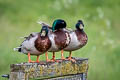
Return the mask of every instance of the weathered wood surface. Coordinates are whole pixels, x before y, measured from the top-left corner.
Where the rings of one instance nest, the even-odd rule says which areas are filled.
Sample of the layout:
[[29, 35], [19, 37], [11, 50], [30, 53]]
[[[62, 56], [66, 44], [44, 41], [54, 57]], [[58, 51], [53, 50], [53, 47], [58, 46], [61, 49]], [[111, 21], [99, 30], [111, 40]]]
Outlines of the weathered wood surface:
[[28, 63], [12, 64], [10, 67], [11, 71], [10, 72], [10, 80], [25, 80], [34, 79], [32, 80], [36, 79], [40, 79], [55, 80], [86, 80], [87, 73], [88, 69], [88, 59], [85, 59], [75, 58], [76, 60], [76, 62], [74, 62], [66, 60], [59, 62], [48, 62], [42, 61], [39, 63]]

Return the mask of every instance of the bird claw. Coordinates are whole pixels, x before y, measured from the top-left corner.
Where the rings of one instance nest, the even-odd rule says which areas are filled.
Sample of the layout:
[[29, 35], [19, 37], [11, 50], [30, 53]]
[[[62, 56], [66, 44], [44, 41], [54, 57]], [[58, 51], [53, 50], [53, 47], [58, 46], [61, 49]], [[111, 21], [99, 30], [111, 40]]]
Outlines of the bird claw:
[[41, 61], [36, 61], [36, 63], [39, 63]]
[[46, 60], [46, 62], [53, 62], [53, 60], [48, 60], [50, 59]]
[[28, 61], [30, 63], [35, 63], [35, 61], [30, 61], [32, 60]]
[[62, 60], [66, 60], [63, 56], [61, 59]]
[[59, 60], [52, 59], [50, 60], [45, 60], [48, 62], [59, 62]]
[[71, 58], [69, 58], [67, 59], [73, 62], [76, 62], [76, 60]]

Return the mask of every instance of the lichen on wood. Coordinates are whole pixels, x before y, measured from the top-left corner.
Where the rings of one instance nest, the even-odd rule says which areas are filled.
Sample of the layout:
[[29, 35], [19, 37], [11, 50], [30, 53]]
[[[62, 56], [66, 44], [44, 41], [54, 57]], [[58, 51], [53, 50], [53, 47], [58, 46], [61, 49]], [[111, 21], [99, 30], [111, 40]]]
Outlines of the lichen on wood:
[[23, 80], [33, 79], [33, 78], [36, 79], [40, 78], [40, 79], [44, 78], [48, 78], [60, 76], [71, 75], [79, 74], [83, 73], [87, 73], [88, 67], [88, 59], [85, 59], [75, 58], [76, 62], [69, 61], [67, 60], [63, 60], [62, 62], [62, 60], [59, 62], [50, 62], [42, 61], [39, 63], [28, 63], [12, 64], [10, 67], [11, 70], [10, 75], [10, 80], [16, 80], [16, 79], [21, 77], [22, 79]]

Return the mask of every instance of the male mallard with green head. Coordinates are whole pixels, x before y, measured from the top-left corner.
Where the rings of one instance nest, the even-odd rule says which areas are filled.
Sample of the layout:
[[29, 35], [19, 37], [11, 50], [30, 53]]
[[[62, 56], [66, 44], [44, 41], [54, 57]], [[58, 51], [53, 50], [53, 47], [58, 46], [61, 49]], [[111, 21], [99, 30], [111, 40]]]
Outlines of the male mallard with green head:
[[[61, 19], [58, 19], [54, 21], [51, 29], [49, 26], [48, 26], [49, 28], [49, 30], [48, 35], [52, 45], [51, 46], [49, 50], [47, 51], [49, 52], [53, 52], [53, 56], [52, 61], [55, 61], [55, 52], [57, 52], [61, 50], [61, 59], [64, 59], [63, 53], [63, 49], [68, 46], [68, 45], [70, 42], [70, 37], [67, 31], [65, 30], [66, 26], [66, 22], [65, 21]], [[39, 24], [46, 25], [47, 25], [46, 23], [41, 23]]]
[[64, 51], [69, 51], [70, 52], [69, 55], [68, 59], [73, 61], [75, 60], [71, 58], [72, 54], [72, 51], [78, 50], [79, 49], [86, 45], [86, 44], [88, 40], [88, 38], [85, 32], [84, 31], [84, 25], [82, 21], [83, 20], [78, 20], [77, 24], [76, 25], [76, 30], [70, 31], [68, 31], [71, 39], [70, 43], [65, 49], [64, 47]]
[[34, 62], [32, 61], [31, 60], [30, 55], [36, 55], [37, 57], [36, 63], [37, 62], [39, 62], [39, 55], [43, 54], [43, 53], [47, 52], [47, 51], [51, 46], [51, 42], [48, 36], [48, 27], [44, 26], [43, 26], [41, 30], [41, 32], [35, 33], [30, 34], [27, 38], [26, 36], [25, 39], [20, 46], [20, 47], [15, 48], [14, 50], [18, 50], [17, 51], [28, 55], [28, 61], [30, 62]]
[[65, 21], [61, 19], [58, 19], [54, 21], [52, 27], [52, 33], [50, 33], [50, 36], [48, 33], [49, 37], [50, 41], [51, 39], [52, 47], [47, 51], [52, 52], [53, 52], [53, 56], [52, 60], [55, 61], [55, 52], [62, 50], [61, 51], [61, 59], [64, 59], [63, 53], [63, 49], [68, 46], [68, 45], [70, 42], [70, 37], [68, 33], [68, 32], [65, 31], [66, 26], [66, 22]]

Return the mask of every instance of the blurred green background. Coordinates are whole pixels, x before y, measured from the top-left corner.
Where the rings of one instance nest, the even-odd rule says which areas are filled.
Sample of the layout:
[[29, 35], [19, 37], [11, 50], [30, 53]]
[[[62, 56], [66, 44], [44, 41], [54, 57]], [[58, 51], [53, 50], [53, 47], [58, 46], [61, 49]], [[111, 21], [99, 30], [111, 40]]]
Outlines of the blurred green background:
[[[73, 56], [78, 57], [89, 58], [89, 65], [88, 80], [119, 80], [120, 78], [120, 26], [120, 0], [0, 0], [0, 75], [4, 74], [9, 73], [10, 69], [9, 68], [10, 64], [23, 62], [27, 62], [27, 56], [13, 51], [13, 48], [19, 46], [23, 39], [20, 39], [19, 37], [28, 35], [32, 32], [39, 32], [41, 28], [41, 24], [37, 24], [37, 21], [42, 21], [46, 22], [51, 25], [54, 20], [59, 18], [64, 19], [67, 23], [67, 27], [70, 28], [75, 29], [75, 25], [77, 21], [77, 20], [81, 19], [83, 20], [85, 25], [85, 29], [84, 29], [88, 36], [89, 40], [88, 39], [88, 44], [83, 48], [73, 52]], [[41, 55], [40, 60], [45, 60], [45, 54]], [[57, 53], [56, 54], [56, 58], [60, 58], [60, 52], [59, 52]], [[65, 54], [63, 55], [68, 56], [68, 52], [64, 52]], [[36, 57], [32, 57], [32, 60], [36, 60]], [[49, 53], [49, 58], [51, 58], [51, 53]], [[1, 80], [5, 79], [0, 77]]]

